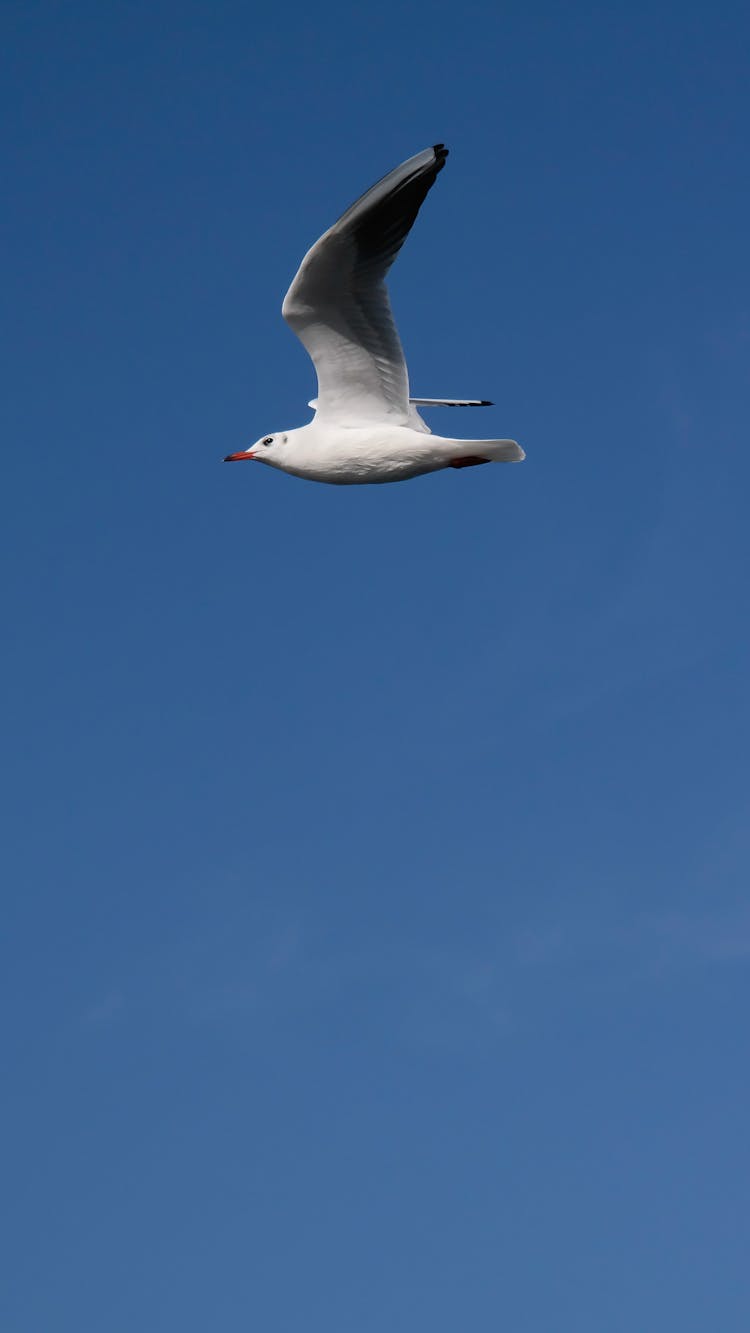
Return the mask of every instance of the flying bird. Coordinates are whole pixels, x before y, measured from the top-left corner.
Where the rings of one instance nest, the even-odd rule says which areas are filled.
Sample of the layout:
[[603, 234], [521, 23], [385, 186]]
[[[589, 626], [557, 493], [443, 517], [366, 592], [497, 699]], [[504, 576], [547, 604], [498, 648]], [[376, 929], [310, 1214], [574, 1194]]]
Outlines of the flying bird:
[[369, 189], [320, 238], [306, 254], [283, 302], [282, 315], [308, 351], [317, 372], [318, 396], [309, 404], [314, 410], [313, 420], [303, 427], [267, 434], [246, 450], [228, 455], [224, 461], [258, 461], [304, 479], [335, 484], [383, 483], [403, 480], [449, 467], [460, 468], [492, 462], [517, 462], [526, 456], [515, 440], [455, 439], [433, 434], [417, 409], [421, 407], [490, 405], [486, 400], [410, 398], [407, 367], [391, 309], [385, 279], [447, 157], [447, 148], [439, 143], [406, 160]]

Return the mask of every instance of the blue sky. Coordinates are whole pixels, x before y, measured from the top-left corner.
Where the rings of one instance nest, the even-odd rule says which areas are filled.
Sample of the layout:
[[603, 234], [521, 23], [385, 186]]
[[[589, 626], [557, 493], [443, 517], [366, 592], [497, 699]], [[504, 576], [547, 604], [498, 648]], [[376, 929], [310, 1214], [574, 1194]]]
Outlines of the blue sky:
[[[747, 619], [748, 355], [750, 351], [747, 16], [742, 5], [407, 5], [51, 4], [4, 5], [4, 295], [10, 328], [3, 399], [5, 925], [3, 963], [6, 1333], [378, 1331], [745, 1333], [750, 1317], [746, 1256], [750, 952]], [[524, 444], [525, 465], [450, 472], [391, 487], [336, 489], [218, 462], [268, 431], [304, 423], [313, 372], [278, 311], [305, 248], [362, 190], [400, 160], [441, 138], [452, 153], [392, 274], [391, 289], [416, 393], [489, 396], [480, 429]]]

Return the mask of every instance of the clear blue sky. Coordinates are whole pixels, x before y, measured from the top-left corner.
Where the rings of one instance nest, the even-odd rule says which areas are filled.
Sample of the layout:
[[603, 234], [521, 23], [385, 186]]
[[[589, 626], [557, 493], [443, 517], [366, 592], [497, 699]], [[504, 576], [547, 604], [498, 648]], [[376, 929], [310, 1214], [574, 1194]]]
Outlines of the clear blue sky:
[[[747, 615], [750, 353], [747, 18], [740, 4], [468, 4], [8, 3], [3, 6], [5, 141], [2, 290], [11, 334], [4, 355], [4, 879], [4, 1333], [265, 1332], [746, 1333], [750, 955]], [[495, 408], [433, 423], [522, 441], [526, 464], [446, 473], [391, 487], [336, 490], [218, 461], [266, 432], [305, 422], [313, 372], [278, 311], [304, 249], [366, 186], [402, 159], [441, 138], [452, 153], [391, 276], [415, 393], [489, 396]]]

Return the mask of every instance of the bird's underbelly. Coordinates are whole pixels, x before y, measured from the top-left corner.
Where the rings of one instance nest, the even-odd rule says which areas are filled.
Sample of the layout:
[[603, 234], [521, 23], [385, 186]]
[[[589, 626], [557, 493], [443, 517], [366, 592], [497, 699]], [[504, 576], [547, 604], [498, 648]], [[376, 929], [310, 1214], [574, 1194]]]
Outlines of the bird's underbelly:
[[288, 457], [278, 463], [287, 472], [306, 479], [340, 485], [363, 484], [376, 484], [409, 479], [437, 469], [445, 465], [434, 446], [431, 435], [404, 429], [394, 440], [394, 431], [379, 437], [358, 438], [359, 432], [346, 432], [349, 437], [320, 441], [303, 457], [291, 452]]

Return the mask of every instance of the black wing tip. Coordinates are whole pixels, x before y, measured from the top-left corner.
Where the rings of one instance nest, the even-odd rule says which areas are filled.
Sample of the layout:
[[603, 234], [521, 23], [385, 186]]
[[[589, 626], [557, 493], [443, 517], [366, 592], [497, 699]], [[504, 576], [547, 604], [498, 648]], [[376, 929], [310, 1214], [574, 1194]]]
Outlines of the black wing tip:
[[438, 171], [442, 169], [449, 154], [448, 148], [442, 143], [438, 143], [432, 146], [436, 157], [436, 167]]
[[494, 405], [493, 400], [480, 400], [478, 405], [483, 406], [487, 406]]

